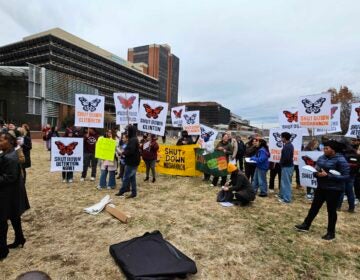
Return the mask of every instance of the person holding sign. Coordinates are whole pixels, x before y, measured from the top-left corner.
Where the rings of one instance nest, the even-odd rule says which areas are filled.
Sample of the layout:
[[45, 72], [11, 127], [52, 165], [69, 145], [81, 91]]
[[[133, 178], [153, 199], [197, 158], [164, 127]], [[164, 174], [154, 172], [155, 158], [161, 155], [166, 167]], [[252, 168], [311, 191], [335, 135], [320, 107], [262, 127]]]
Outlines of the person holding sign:
[[127, 129], [128, 143], [123, 153], [125, 157], [125, 165], [124, 176], [122, 186], [116, 196], [123, 196], [126, 191], [128, 191], [130, 184], [131, 186], [131, 195], [127, 198], [134, 198], [137, 196], [136, 175], [137, 169], [140, 162], [140, 156], [139, 143], [138, 139], [136, 135], [136, 127], [130, 124]]
[[294, 169], [294, 164], [293, 160], [294, 152], [294, 147], [290, 140], [291, 138], [291, 134], [287, 132], [281, 133], [281, 138], [283, 145], [281, 152], [280, 164], [281, 168], [281, 184], [279, 196], [279, 201], [283, 203], [290, 203], [292, 198], [292, 187], [291, 189], [292, 176]]
[[157, 142], [157, 136], [152, 134], [150, 140], [143, 143], [142, 148], [142, 157], [145, 163], [146, 167], [146, 179], [145, 177], [144, 181], [148, 181], [149, 179], [149, 172], [151, 168], [152, 176], [152, 180], [153, 184], [156, 181], [155, 176], [155, 165], [157, 158], [157, 153], [159, 149], [159, 146]]
[[[115, 172], [117, 169], [117, 159], [114, 151], [114, 156], [112, 161], [108, 160], [101, 160], [101, 172], [99, 184], [97, 188], [98, 189], [100, 190], [106, 187], [108, 188], [106, 189], [115, 189], [116, 185], [115, 176]], [[111, 139], [114, 140], [116, 139], [116, 135], [114, 130], [108, 129], [106, 133], [106, 137]], [[109, 173], [109, 179], [107, 184], [107, 176]]]
[[95, 181], [97, 164], [97, 160], [95, 157], [95, 149], [98, 136], [95, 129], [93, 128], [89, 128], [87, 133], [84, 137], [84, 165], [82, 175], [80, 181], [84, 181], [87, 175], [87, 171], [91, 162], [91, 174], [90, 181]]
[[335, 230], [337, 218], [337, 205], [341, 195], [344, 191], [346, 182], [349, 180], [350, 168], [344, 156], [340, 153], [342, 149], [341, 144], [334, 140], [330, 140], [324, 143], [324, 155], [320, 156], [316, 164], [316, 170], [319, 170], [313, 174], [317, 179], [317, 185], [311, 207], [303, 223], [295, 226], [298, 231], [309, 231], [311, 225], [325, 201], [327, 205], [328, 219], [327, 233], [321, 238], [325, 240], [333, 240], [335, 237]]

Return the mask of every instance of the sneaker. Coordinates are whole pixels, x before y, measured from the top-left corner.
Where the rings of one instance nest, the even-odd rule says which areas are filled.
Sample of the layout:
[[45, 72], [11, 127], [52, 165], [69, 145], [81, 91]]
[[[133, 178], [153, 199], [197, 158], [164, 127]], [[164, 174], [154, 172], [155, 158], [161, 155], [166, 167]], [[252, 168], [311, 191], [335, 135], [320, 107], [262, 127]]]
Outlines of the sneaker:
[[313, 195], [311, 194], [307, 194], [306, 197], [309, 201], [312, 201], [313, 199]]
[[144, 179], [144, 183], [146, 181], [149, 181], [149, 178], [148, 177]]
[[81, 177], [80, 179], [80, 183], [81, 182], [85, 181], [85, 178]]
[[124, 193], [121, 193], [119, 192], [114, 195], [122, 198], [126, 197], [125, 196]]
[[214, 184], [210, 184], [210, 187], [215, 187], [215, 185]]
[[69, 178], [68, 183], [73, 183], [73, 181], [74, 180], [70, 179]]
[[274, 193], [274, 189], [269, 189], [270, 194], [271, 193]]
[[278, 201], [281, 203], [285, 203], [285, 202], [282, 198], [278, 198]]
[[334, 240], [335, 238], [335, 234], [333, 233], [327, 233], [326, 235], [322, 236], [322, 239], [328, 241]]
[[358, 205], [359, 203], [359, 199], [356, 198], [355, 201], [355, 205]]
[[347, 201], [348, 200], [347, 195], [344, 195], [343, 201]]
[[102, 190], [102, 188], [99, 184], [96, 188], [99, 190]]
[[91, 177], [90, 180], [91, 181], [95, 181], [95, 177]]
[[111, 187], [109, 186], [108, 185], [107, 190], [111, 190]]
[[156, 179], [154, 177], [152, 180], [152, 183], [155, 183], [156, 181]]
[[308, 232], [309, 230], [309, 228], [306, 224], [302, 223], [303, 224], [295, 225], [295, 229], [302, 232]]
[[355, 209], [353, 207], [352, 209], [348, 209], [348, 212], [351, 213], [355, 213]]
[[66, 179], [63, 179], [62, 182], [65, 183], [67, 182]]

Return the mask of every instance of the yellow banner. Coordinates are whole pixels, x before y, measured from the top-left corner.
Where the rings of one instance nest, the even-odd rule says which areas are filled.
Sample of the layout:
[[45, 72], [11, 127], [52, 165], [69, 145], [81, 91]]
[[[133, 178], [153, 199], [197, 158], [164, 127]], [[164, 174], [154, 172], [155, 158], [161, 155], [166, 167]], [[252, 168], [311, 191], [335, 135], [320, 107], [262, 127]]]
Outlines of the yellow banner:
[[116, 147], [116, 140], [115, 140], [108, 138], [103, 137], [99, 137], [96, 143], [95, 152], [95, 156], [96, 158], [106, 160], [113, 161], [114, 159]]
[[[202, 173], [196, 170], [195, 167], [196, 160], [195, 153], [195, 149], [200, 147], [197, 145], [185, 145], [181, 146], [171, 145], [159, 145], [158, 160], [156, 164], [156, 172], [163, 174], [171, 175], [188, 176], [200, 176]], [[146, 172], [145, 164], [142, 159], [138, 169], [139, 172]]]

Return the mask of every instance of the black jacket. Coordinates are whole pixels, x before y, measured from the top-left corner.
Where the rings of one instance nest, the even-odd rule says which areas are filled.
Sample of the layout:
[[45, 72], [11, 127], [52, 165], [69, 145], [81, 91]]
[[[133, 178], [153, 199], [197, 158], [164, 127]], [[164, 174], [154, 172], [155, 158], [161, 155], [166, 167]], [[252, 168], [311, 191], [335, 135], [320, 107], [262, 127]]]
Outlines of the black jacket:
[[24, 136], [24, 142], [22, 146], [21, 145], [25, 158], [25, 162], [22, 166], [23, 168], [27, 168], [31, 167], [31, 159], [30, 152], [32, 148], [32, 142], [30, 137], [28, 136]]
[[3, 152], [0, 156], [0, 220], [3, 221], [21, 216], [26, 210], [30, 208], [23, 180], [21, 173], [20, 166], [16, 152], [13, 149], [11, 152], [4, 154]]
[[125, 165], [134, 166], [138, 166], [140, 163], [140, 148], [139, 141], [136, 135], [136, 131], [134, 127], [130, 126], [128, 129], [128, 135], [129, 139], [125, 149], [124, 150], [123, 154], [125, 157]]
[[236, 178], [236, 182], [231, 181], [233, 186], [229, 188], [229, 191], [234, 192], [234, 191], [238, 193], [245, 199], [249, 201], [254, 201], [255, 199], [255, 193], [254, 189], [249, 181], [244, 174], [240, 173], [239, 172]]

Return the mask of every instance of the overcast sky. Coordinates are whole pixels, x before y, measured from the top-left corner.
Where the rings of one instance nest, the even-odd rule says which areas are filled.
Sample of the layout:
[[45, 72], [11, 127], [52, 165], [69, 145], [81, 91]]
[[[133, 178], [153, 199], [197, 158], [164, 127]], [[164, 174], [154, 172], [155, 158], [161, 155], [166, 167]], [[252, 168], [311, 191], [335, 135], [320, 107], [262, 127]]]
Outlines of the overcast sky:
[[180, 58], [179, 101], [216, 101], [242, 117], [250, 120], [252, 124], [267, 127], [276, 126], [278, 112], [281, 108], [296, 106], [297, 96], [320, 93], [331, 87], [338, 88], [342, 85], [347, 85], [354, 93], [360, 93], [360, 0], [318, 0], [314, 1], [294, 0], [248, 0], [222, 1], [200, 0], [162, 1], [132, 0], [42, 1], [18, 1], [0, 0], [0, 46], [20, 40], [26, 36], [52, 28], [59, 27], [115, 54], [126, 59], [128, 48], [152, 43], [166, 43], [170, 45], [174, 54]]

